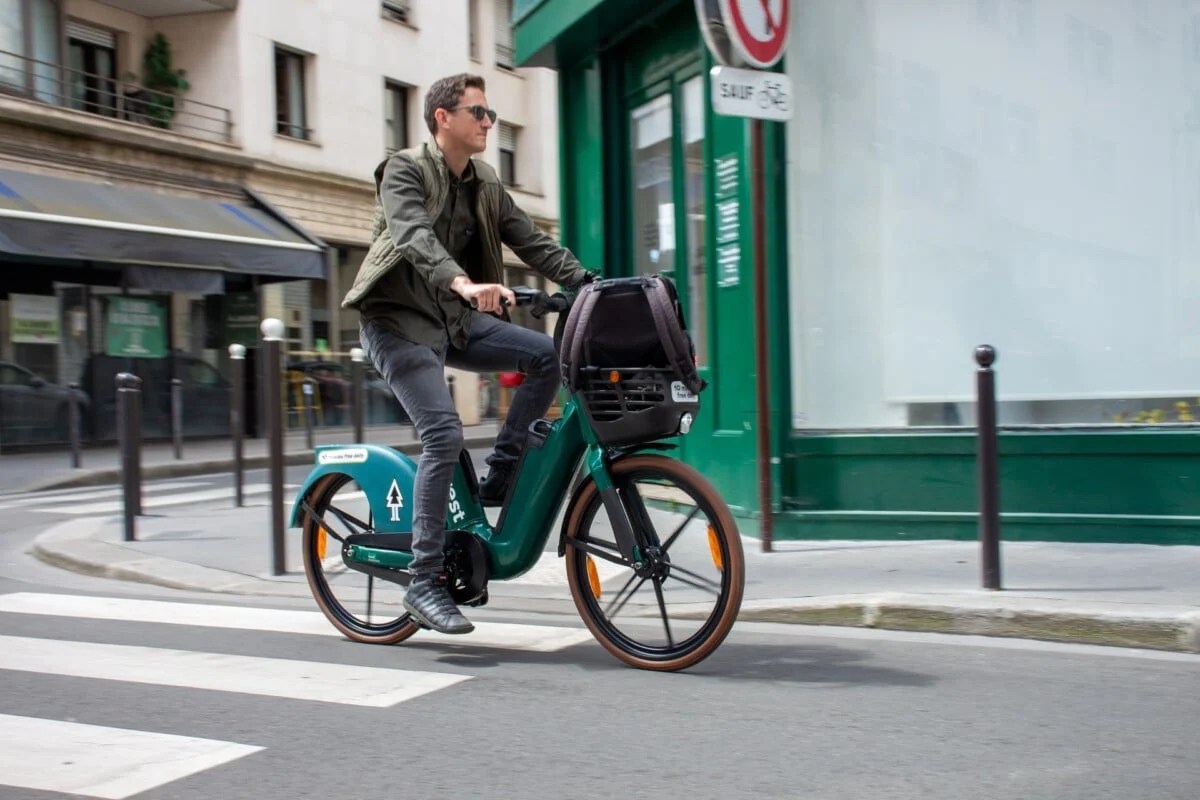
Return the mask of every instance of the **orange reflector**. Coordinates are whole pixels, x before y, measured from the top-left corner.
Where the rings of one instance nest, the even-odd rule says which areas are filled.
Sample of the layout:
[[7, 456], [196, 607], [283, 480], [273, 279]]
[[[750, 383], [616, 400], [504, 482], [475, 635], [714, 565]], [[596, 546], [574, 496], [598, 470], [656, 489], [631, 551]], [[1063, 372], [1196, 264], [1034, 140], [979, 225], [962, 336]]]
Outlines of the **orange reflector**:
[[610, 372], [609, 379], [610, 382], [615, 384], [620, 382], [620, 376], [619, 372], [615, 371]]
[[601, 596], [601, 586], [600, 581], [595, 563], [591, 556], [587, 556], [586, 565], [588, 580], [591, 590], [595, 598], [599, 600]]
[[320, 560], [324, 560], [326, 554], [327, 540], [327, 533], [324, 527], [319, 527], [317, 538], [316, 548], [319, 561]]
[[714, 526], [708, 525], [708, 538], [711, 557], [717, 570], [723, 572], [723, 559], [718, 538]]

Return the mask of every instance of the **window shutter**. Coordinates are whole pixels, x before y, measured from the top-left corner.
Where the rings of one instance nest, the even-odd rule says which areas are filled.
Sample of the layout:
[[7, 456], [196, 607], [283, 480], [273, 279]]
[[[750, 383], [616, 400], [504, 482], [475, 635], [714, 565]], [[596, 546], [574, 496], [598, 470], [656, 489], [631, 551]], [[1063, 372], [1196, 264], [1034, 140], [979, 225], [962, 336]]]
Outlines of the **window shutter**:
[[496, 62], [498, 66], [512, 68], [514, 60], [512, 28], [512, 5], [511, 0], [497, 0], [495, 7], [495, 24]]
[[67, 20], [66, 31], [67, 38], [116, 50], [116, 38], [113, 32], [95, 27], [73, 20]]
[[515, 153], [515, 146], [516, 132], [514, 127], [505, 123], [500, 123], [498, 127], [499, 131], [498, 137], [499, 149], [502, 150]]

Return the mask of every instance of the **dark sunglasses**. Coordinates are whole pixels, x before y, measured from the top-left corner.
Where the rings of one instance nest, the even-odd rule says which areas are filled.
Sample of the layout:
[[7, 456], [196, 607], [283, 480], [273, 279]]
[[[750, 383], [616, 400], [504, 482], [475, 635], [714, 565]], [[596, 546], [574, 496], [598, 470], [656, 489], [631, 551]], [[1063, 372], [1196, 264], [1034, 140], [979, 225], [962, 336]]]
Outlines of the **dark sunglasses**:
[[475, 104], [471, 105], [458, 106], [448, 110], [455, 112], [459, 110], [469, 110], [476, 121], [482, 121], [485, 116], [494, 124], [497, 119], [497, 111], [482, 105]]

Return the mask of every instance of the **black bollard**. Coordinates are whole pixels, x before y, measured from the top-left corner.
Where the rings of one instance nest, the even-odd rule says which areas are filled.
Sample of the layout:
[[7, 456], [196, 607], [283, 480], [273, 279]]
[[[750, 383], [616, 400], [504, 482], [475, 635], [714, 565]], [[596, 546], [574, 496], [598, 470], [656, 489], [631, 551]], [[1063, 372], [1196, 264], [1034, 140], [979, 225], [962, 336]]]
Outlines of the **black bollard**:
[[262, 321], [261, 328], [264, 338], [265, 360], [263, 376], [265, 416], [269, 442], [269, 476], [271, 501], [269, 507], [272, 537], [272, 573], [279, 576], [286, 572], [285, 544], [283, 517], [283, 442], [281, 413], [282, 391], [281, 347], [284, 330], [283, 322], [273, 317]]
[[312, 450], [314, 446], [314, 394], [316, 383], [315, 379], [307, 376], [302, 382], [303, 410], [306, 435], [306, 443], [307, 449]]
[[361, 348], [352, 348], [350, 352], [351, 364], [352, 392], [352, 400], [353, 406], [352, 415], [354, 430], [354, 443], [364, 443], [363, 425], [364, 421], [364, 370], [363, 366], [364, 352]]
[[171, 414], [172, 436], [174, 452], [174, 457], [177, 461], [182, 459], [183, 419], [183, 381], [178, 378], [172, 378], [170, 399], [171, 403]]
[[118, 373], [116, 377], [118, 422], [118, 434], [121, 455], [124, 510], [124, 541], [136, 540], [135, 517], [141, 514], [140, 483], [140, 411], [141, 379], [130, 373]]
[[233, 445], [235, 497], [235, 507], [242, 507], [244, 503], [243, 477], [244, 473], [244, 446], [243, 442], [244, 428], [245, 384], [245, 356], [246, 348], [240, 344], [229, 345], [229, 353], [231, 361], [231, 380], [232, 386], [230, 416], [230, 426]]
[[981, 345], [975, 349], [975, 358], [979, 368], [976, 375], [977, 393], [977, 446], [979, 493], [979, 531], [983, 589], [1001, 590], [999, 482], [995, 382], [995, 376], [991, 367], [997, 356], [995, 349], [989, 345]]
[[71, 382], [68, 387], [70, 391], [68, 403], [68, 439], [71, 452], [71, 466], [76, 469], [81, 468], [81, 411], [80, 384]]

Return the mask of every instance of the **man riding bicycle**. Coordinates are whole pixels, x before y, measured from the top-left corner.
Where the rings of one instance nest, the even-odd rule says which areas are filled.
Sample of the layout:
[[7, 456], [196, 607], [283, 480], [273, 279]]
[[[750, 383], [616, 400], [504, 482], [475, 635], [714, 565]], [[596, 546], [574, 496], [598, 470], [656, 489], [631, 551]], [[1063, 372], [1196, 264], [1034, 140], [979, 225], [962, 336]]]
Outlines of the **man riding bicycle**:
[[454, 468], [463, 444], [462, 425], [444, 377], [445, 365], [478, 372], [517, 371], [525, 374], [487, 461], [491, 471], [479, 487], [484, 504], [501, 505], [505, 499], [530, 423], [547, 412], [560, 382], [557, 354], [551, 337], [508, 322], [504, 305], [516, 302], [512, 291], [503, 285], [502, 245], [507, 245], [526, 264], [562, 286], [575, 289], [591, 277], [574, 256], [541, 231], [515, 203], [491, 167], [471, 157], [484, 151], [497, 114], [487, 105], [483, 78], [461, 73], [435, 82], [425, 96], [425, 119], [432, 137], [420, 147], [398, 152], [381, 163], [375, 171], [378, 200], [371, 247], [342, 306], [361, 312], [361, 345], [414, 424], [423, 446], [413, 489], [412, 581], [402, 603], [421, 624], [443, 633], [468, 633], [474, 629], [450, 598], [443, 560], [446, 514]]

